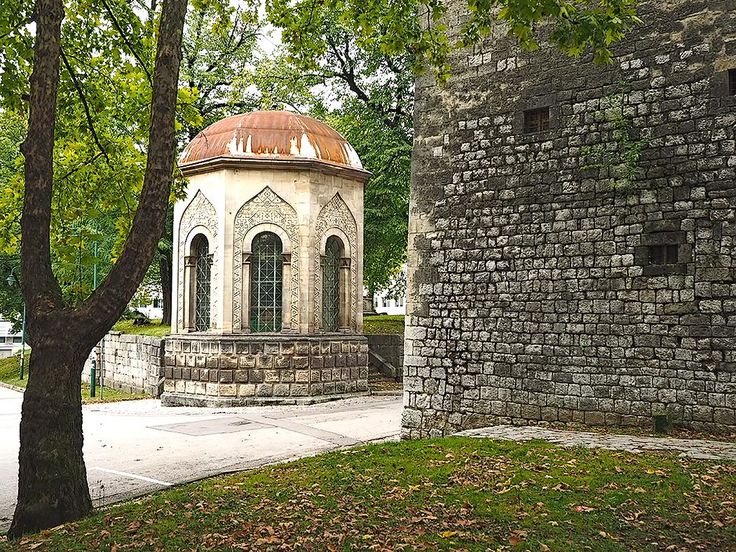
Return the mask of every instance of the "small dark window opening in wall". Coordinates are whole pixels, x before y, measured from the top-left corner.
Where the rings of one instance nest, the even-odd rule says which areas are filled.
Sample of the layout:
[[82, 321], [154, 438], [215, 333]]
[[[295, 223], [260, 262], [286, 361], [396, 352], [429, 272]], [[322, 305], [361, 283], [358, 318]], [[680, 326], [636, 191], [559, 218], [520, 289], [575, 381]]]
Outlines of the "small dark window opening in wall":
[[729, 91], [730, 96], [736, 96], [736, 69], [731, 69], [728, 71]]
[[649, 264], [658, 266], [667, 265], [673, 265], [678, 263], [679, 257], [679, 245], [666, 244], [664, 245], [649, 245]]
[[550, 126], [550, 107], [542, 107], [544, 108], [533, 109], [524, 111], [524, 133], [534, 133], [549, 130]]

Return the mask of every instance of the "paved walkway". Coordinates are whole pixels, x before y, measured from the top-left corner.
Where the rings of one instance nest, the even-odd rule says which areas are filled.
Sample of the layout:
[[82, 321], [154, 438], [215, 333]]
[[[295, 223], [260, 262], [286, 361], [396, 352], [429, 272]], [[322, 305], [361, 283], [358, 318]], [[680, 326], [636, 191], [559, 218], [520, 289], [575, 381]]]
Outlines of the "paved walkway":
[[[144, 494], [176, 484], [232, 471], [243, 470], [371, 441], [399, 438], [402, 397], [364, 397], [309, 406], [249, 407], [225, 409], [197, 408], [165, 408], [155, 399], [83, 406], [84, 450], [91, 496], [95, 505], [105, 504]], [[18, 457], [18, 436], [22, 394], [0, 387], [0, 520], [0, 533], [8, 528], [14, 508], [17, 491]]]
[[501, 425], [459, 432], [457, 435], [515, 441], [541, 440], [567, 447], [580, 446], [590, 448], [599, 448], [636, 453], [648, 451], [664, 451], [679, 452], [680, 456], [701, 459], [723, 460], [736, 461], [736, 443], [706, 440], [640, 436], [576, 431], [569, 431], [530, 426], [522, 426]]

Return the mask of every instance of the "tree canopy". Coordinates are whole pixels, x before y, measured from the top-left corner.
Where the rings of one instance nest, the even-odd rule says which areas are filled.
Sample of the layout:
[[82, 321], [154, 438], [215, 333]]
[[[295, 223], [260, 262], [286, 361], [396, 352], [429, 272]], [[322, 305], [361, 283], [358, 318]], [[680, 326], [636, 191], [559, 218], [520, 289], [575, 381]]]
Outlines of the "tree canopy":
[[[478, 42], [500, 21], [525, 49], [537, 49], [541, 27], [552, 42], [572, 56], [591, 50], [601, 62], [610, 58], [612, 44], [637, 22], [634, 0], [468, 0], [469, 17], [458, 40], [452, 42], [441, 19], [448, 7], [438, 0], [367, 1], [343, 0], [268, 0], [264, 19], [253, 2], [228, 3], [222, 0], [199, 0], [189, 7], [183, 43], [177, 122], [180, 147], [213, 121], [238, 112], [281, 105], [323, 117], [348, 138], [374, 176], [366, 189], [365, 236], [365, 284], [371, 291], [386, 286], [405, 259], [412, 131], [414, 73], [431, 67], [442, 80], [448, 75], [447, 59], [452, 47]], [[122, 0], [74, 0], [67, 3], [62, 35], [62, 60], [54, 160], [56, 180], [51, 236], [54, 268], [69, 299], [77, 302], [91, 293], [93, 264], [103, 276], [112, 265], [130, 227], [142, 183], [154, 47], [160, 6], [157, 2], [131, 4]], [[0, 187], [0, 253], [11, 259], [19, 253], [18, 229], [23, 179], [20, 145], [24, 136], [32, 52], [32, 3], [27, 0], [8, 0], [9, 8], [0, 14]], [[259, 52], [256, 45], [266, 22], [279, 28], [285, 46], [272, 52]], [[166, 239], [159, 249], [160, 264], [171, 261]], [[0, 301], [0, 312], [9, 313], [18, 301]]]
[[540, 29], [545, 29], [544, 36], [559, 49], [570, 55], [577, 56], [591, 50], [598, 62], [608, 62], [612, 57], [612, 45], [623, 37], [639, 20], [636, 13], [637, 0], [467, 0], [467, 17], [457, 40], [451, 39], [442, 17], [447, 13], [447, 4], [441, 0], [328, 0], [320, 3], [315, 0], [267, 0], [267, 8], [271, 21], [282, 29], [284, 41], [292, 47], [294, 54], [307, 63], [325, 54], [330, 48], [329, 41], [314, 30], [335, 19], [355, 34], [359, 48], [374, 48], [387, 55], [410, 54], [414, 71], [420, 71], [430, 68], [443, 80], [449, 73], [448, 57], [453, 47], [473, 45], [487, 36], [500, 23], [505, 24], [509, 34], [515, 37], [523, 48], [534, 51], [540, 46]]

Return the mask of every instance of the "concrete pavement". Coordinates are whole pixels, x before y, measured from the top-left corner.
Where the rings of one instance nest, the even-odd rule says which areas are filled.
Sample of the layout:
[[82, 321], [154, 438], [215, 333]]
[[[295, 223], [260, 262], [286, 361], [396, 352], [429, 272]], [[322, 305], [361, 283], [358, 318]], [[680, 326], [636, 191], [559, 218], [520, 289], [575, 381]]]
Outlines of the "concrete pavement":
[[[230, 471], [242, 470], [370, 441], [397, 438], [399, 433], [402, 402], [400, 397], [367, 397], [307, 406], [250, 407], [226, 409], [161, 407], [157, 399], [84, 406], [83, 421], [85, 442], [84, 451], [91, 494], [95, 507], [177, 484]], [[0, 532], [8, 529], [14, 508], [17, 491], [18, 435], [22, 394], [0, 387]]]

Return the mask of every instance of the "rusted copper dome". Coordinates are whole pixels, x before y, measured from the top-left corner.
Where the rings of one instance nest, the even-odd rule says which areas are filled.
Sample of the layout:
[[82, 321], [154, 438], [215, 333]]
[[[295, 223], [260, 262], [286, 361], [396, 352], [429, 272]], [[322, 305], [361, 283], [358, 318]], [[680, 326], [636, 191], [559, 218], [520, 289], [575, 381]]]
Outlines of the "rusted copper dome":
[[307, 116], [284, 111], [257, 111], [226, 118], [211, 125], [198, 134], [185, 149], [179, 162], [183, 168], [216, 159], [311, 160], [361, 170], [362, 165], [357, 154], [350, 144], [337, 132], [326, 124]]

